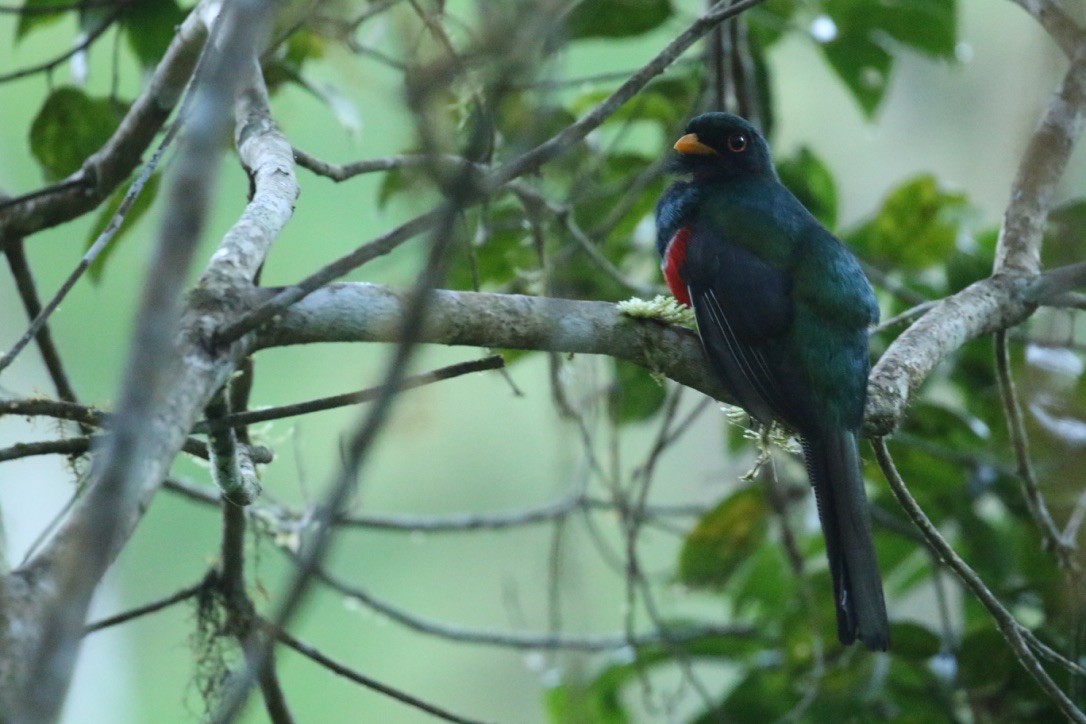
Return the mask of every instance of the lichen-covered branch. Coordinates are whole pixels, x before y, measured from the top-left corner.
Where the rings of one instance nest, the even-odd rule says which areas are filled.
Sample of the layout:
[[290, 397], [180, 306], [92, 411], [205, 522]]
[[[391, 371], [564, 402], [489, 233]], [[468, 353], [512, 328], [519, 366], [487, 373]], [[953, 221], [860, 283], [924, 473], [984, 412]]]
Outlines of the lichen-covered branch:
[[[682, 328], [626, 317], [611, 303], [516, 295], [438, 290], [419, 340], [426, 343], [607, 355], [638, 364], [719, 399], [728, 399], [727, 394], [709, 369], [695, 333]], [[257, 348], [320, 342], [396, 342], [399, 336], [408, 292], [366, 283], [341, 283], [322, 288], [286, 311], [258, 335]]]

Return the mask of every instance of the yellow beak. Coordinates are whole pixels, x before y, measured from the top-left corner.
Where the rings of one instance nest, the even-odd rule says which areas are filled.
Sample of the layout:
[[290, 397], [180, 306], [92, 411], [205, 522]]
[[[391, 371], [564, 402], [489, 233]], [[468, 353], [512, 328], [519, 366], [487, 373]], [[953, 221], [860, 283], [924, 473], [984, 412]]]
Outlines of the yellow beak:
[[683, 136], [677, 140], [673, 147], [677, 151], [682, 154], [705, 155], [718, 153], [714, 149], [700, 142], [696, 134], [692, 133]]

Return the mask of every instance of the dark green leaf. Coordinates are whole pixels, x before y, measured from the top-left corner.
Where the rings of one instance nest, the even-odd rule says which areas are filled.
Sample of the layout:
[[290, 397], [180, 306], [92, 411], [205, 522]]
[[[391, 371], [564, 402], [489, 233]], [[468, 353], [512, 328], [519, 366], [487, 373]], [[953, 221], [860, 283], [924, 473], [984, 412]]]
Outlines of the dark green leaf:
[[695, 720], [699, 724], [710, 724], [714, 722], [723, 722], [760, 724], [781, 719], [797, 702], [799, 697], [793, 689], [794, 677], [792, 673], [780, 667], [752, 669], [747, 675], [724, 700], [719, 710], [705, 714]]
[[1013, 670], [1018, 665], [1007, 643], [989, 622], [989, 625], [969, 631], [960, 645], [958, 676], [963, 686], [969, 689], [999, 688], [1007, 682]]
[[916, 662], [924, 662], [939, 653], [941, 646], [941, 641], [935, 633], [924, 627], [914, 622], [896, 622], [891, 625], [890, 638], [892, 655]]
[[777, 163], [777, 170], [783, 183], [823, 225], [830, 229], [835, 227], [837, 215], [837, 199], [834, 179], [826, 166], [808, 147], [803, 146], [793, 155]]
[[953, 59], [957, 38], [955, 0], [916, 0], [908, 2], [893, 0], [827, 0], [824, 9], [835, 25], [835, 37], [821, 44], [825, 56], [869, 117], [873, 115], [885, 94], [893, 61], [888, 39], [941, 59]]
[[867, 0], [853, 0], [867, 6], [875, 6], [873, 25], [899, 42], [913, 49], [942, 60], [954, 60], [957, 40], [956, 0], [910, 0], [904, 3], [893, 0], [872, 3]]
[[[152, 175], [129, 209], [115, 235], [88, 270], [91, 279], [95, 282], [100, 281], [107, 261], [116, 250], [120, 241], [152, 205], [157, 194], [159, 182], [159, 174]], [[117, 189], [111, 196], [107, 204], [101, 209], [94, 226], [87, 237], [85, 245], [88, 249], [107, 226], [121, 204], [128, 189], [126, 185]]]
[[892, 63], [892, 56], [880, 45], [862, 32], [840, 33], [834, 40], [822, 44], [822, 50], [831, 66], [841, 79], [860, 105], [865, 115], [869, 118], [873, 117], [886, 92]]
[[99, 149], [115, 130], [125, 110], [124, 106], [105, 98], [90, 98], [82, 90], [72, 87], [61, 87], [52, 92], [35, 118], [30, 129], [30, 148], [42, 169], [47, 181], [56, 181], [66, 177], [79, 169], [86, 158]]
[[1086, 199], [1078, 199], [1061, 205], [1049, 213], [1043, 249], [1046, 269], [1082, 261], [1082, 248], [1086, 242]]
[[947, 293], [954, 293], [977, 281], [990, 275], [993, 267], [995, 245], [998, 237], [998, 229], [991, 229], [976, 236], [970, 248], [964, 249], [956, 248], [951, 251], [946, 262]]
[[544, 702], [549, 721], [555, 724], [624, 724], [629, 720], [617, 696], [617, 690], [613, 690], [605, 694], [595, 688], [565, 683], [544, 690]]
[[608, 407], [611, 418], [616, 424], [621, 424], [644, 421], [656, 413], [662, 406], [666, 397], [666, 391], [662, 383], [653, 378], [649, 372], [640, 366], [620, 360], [615, 360], [613, 382], [609, 392], [609, 403]]
[[566, 21], [569, 37], [574, 39], [595, 37], [618, 38], [640, 35], [659, 26], [673, 14], [670, 0], [582, 0], [569, 14]]
[[767, 532], [769, 508], [761, 491], [753, 488], [745, 488], [734, 493], [701, 518], [683, 542], [679, 563], [679, 578], [686, 585], [700, 587], [723, 587], [736, 570], [764, 540]]
[[174, 0], [140, 0], [126, 10], [121, 20], [121, 25], [129, 46], [140, 63], [145, 68], [155, 67], [162, 58], [176, 31], [176, 27], [184, 20], [185, 13]]
[[752, 40], [763, 48], [767, 48], [781, 38], [785, 30], [790, 27], [793, 16], [798, 5], [794, 0], [767, 0], [748, 12], [744, 17], [748, 20]]
[[[65, 17], [65, 12], [48, 13], [28, 12], [20, 14], [16, 28], [15, 35], [16, 41], [20, 40], [36, 28], [45, 27], [60, 21]], [[51, 7], [70, 7], [72, 4], [71, 0], [25, 0], [22, 6], [23, 8], [36, 10]]]
[[921, 175], [898, 186], [887, 195], [875, 217], [848, 235], [848, 239], [862, 256], [877, 265], [906, 271], [923, 269], [938, 265], [942, 266], [954, 248], [960, 226], [968, 213], [969, 207], [964, 194], [943, 190], [933, 176]]

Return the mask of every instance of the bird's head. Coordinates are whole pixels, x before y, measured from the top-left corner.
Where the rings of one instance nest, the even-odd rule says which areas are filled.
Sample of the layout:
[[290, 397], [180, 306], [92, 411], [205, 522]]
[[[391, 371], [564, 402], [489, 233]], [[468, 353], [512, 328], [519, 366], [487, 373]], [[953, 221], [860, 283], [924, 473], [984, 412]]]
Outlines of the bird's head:
[[672, 170], [681, 173], [691, 173], [697, 178], [715, 178], [760, 175], [776, 176], [771, 160], [767, 143], [758, 131], [746, 120], [736, 115], [719, 112], [712, 112], [697, 116], [687, 124], [684, 135], [673, 145], [679, 155], [672, 164]]

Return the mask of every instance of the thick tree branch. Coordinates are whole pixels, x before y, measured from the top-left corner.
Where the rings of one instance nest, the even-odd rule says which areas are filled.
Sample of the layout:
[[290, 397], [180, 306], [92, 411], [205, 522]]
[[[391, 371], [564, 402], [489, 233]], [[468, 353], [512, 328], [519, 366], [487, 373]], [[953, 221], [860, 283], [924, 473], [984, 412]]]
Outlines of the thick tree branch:
[[1016, 4], [1020, 6], [1036, 19], [1049, 34], [1068, 58], [1073, 58], [1078, 50], [1086, 40], [1086, 34], [1063, 9], [1056, 0], [1011, 0]]
[[[607, 355], [631, 361], [719, 399], [729, 399], [706, 363], [697, 336], [689, 330], [625, 316], [611, 303], [513, 295], [439, 290], [420, 337], [421, 342], [489, 348], [506, 348]], [[321, 289], [286, 311], [257, 337], [256, 348], [320, 342], [396, 342], [400, 333], [407, 293], [382, 286], [362, 283], [341, 283]], [[260, 294], [274, 293], [260, 289]]]
[[1073, 144], [1081, 132], [1086, 111], [1086, 45], [1082, 45], [1072, 63], [1041, 124], [1031, 140], [1014, 181], [997, 248], [993, 276], [942, 300], [896, 339], [871, 371], [866, 418], [869, 434], [886, 435], [897, 425], [914, 393], [933, 371], [937, 364], [973, 338], [1017, 325], [1034, 313], [1037, 290], [1032, 288], [1039, 268], [1040, 247], [1053, 193], [1067, 163]]
[[994, 273], [1021, 273], [1036, 274], [1040, 267], [1040, 247], [1053, 195], [1068, 163], [1074, 143], [1081, 134], [1086, 116], [1086, 41], [1079, 44], [1070, 67], [1024, 153], [1014, 182], [997, 245]]
[[[190, 311], [181, 326], [178, 305], [185, 270], [201, 235], [219, 154], [226, 109], [234, 99], [237, 80], [252, 61], [268, 6], [255, 0], [231, 2], [219, 24], [221, 51], [210, 58], [198, 84], [183, 146], [176, 168], [166, 218], [148, 274], [124, 382], [110, 432], [92, 468], [87, 491], [50, 544], [24, 568], [0, 581], [0, 598], [8, 615], [0, 635], [0, 647], [9, 652], [0, 671], [0, 708], [29, 721], [52, 720], [59, 711], [75, 660], [87, 606], [94, 588], [131, 533], [185, 439], [185, 433], [214, 390], [221, 386], [244, 350], [236, 349], [234, 359], [211, 359], [200, 326], [220, 323], [211, 311]], [[186, 329], [178, 343], [177, 332]]]

